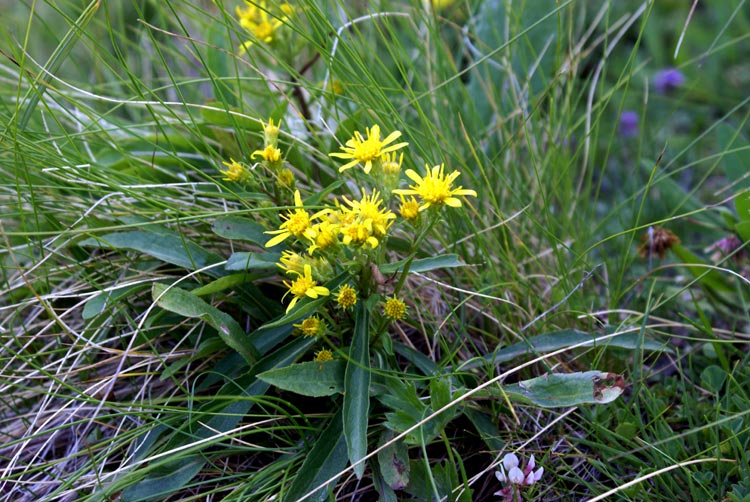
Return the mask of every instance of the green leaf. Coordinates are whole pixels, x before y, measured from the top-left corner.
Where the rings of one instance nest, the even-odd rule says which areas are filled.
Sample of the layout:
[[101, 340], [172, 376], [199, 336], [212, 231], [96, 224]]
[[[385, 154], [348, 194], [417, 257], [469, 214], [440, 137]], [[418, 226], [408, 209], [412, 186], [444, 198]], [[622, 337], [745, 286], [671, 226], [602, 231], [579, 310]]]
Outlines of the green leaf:
[[85, 304], [81, 315], [83, 319], [87, 320], [95, 317], [103, 312], [115, 303], [120, 299], [128, 296], [136, 292], [147, 288], [149, 284], [145, 283], [124, 287], [109, 291], [104, 291], [90, 298]]
[[[326, 429], [320, 436], [297, 473], [288, 492], [283, 494], [282, 500], [290, 502], [296, 502], [309, 493], [316, 489], [315, 494], [304, 500], [313, 501], [321, 501], [328, 500], [327, 489], [335, 484], [338, 474], [345, 468], [347, 460], [347, 448], [342, 426], [342, 411], [340, 411], [334, 416]], [[317, 488], [331, 478], [335, 478], [328, 485]]]
[[720, 367], [715, 365], [710, 365], [703, 370], [700, 376], [701, 382], [701, 386], [710, 391], [716, 393], [720, 392], [723, 387], [727, 377], [727, 373]]
[[197, 296], [205, 296], [213, 294], [248, 283], [253, 280], [261, 277], [265, 277], [264, 275], [241, 273], [236, 273], [219, 278], [201, 287], [191, 290], [191, 293]]
[[[414, 260], [409, 268], [409, 273], [418, 272], [425, 272], [438, 269], [462, 267], [467, 265], [455, 254], [446, 254], [433, 257]], [[385, 275], [392, 274], [402, 271], [409, 258], [392, 263], [383, 265], [379, 267], [381, 273]]]
[[[343, 426], [346, 439], [349, 461], [354, 465], [365, 457], [367, 450], [367, 429], [369, 414], [369, 387], [371, 377], [369, 355], [369, 312], [364, 301], [359, 301], [355, 308], [355, 327], [344, 379]], [[365, 465], [363, 461], [353, 468], [357, 478], [361, 479], [364, 473]]]
[[502, 387], [502, 390], [491, 390], [495, 397], [502, 398], [502, 393], [506, 394], [512, 399], [524, 402], [530, 402], [545, 408], [566, 407], [589, 403], [598, 404], [605, 404], [613, 401], [622, 394], [625, 388], [624, 376], [608, 372], [592, 371], [563, 374], [559, 373], [548, 374]]
[[266, 228], [254, 221], [240, 216], [231, 215], [219, 217], [215, 220], [212, 226], [212, 230], [218, 235], [227, 239], [241, 240], [250, 242], [262, 247], [272, 236], [265, 234]]
[[227, 345], [239, 353], [250, 365], [256, 361], [258, 355], [247, 335], [237, 322], [229, 315], [210, 305], [190, 292], [174, 287], [169, 288], [166, 284], [154, 283], [152, 291], [153, 298], [161, 308], [189, 318], [199, 318], [217, 330], [220, 337]]
[[[672, 349], [655, 341], [642, 339], [639, 333], [624, 333], [606, 339], [598, 340], [601, 334], [594, 334], [573, 329], [567, 329], [538, 335], [526, 341], [519, 342], [482, 357], [471, 360], [460, 366], [459, 370], [465, 370], [488, 364], [496, 364], [512, 360], [527, 354], [543, 354], [579, 344], [586, 343], [585, 347], [615, 347], [634, 350], [646, 350], [673, 353]], [[612, 328], [607, 328], [604, 333], [614, 332]]]
[[[410, 477], [410, 467], [408, 454], [408, 450], [402, 439], [391, 444], [379, 451], [377, 457], [381, 475], [386, 483], [391, 489], [398, 490], [402, 490], [408, 485]], [[392, 431], [384, 431], [379, 442], [379, 447], [392, 440], [395, 435]]]
[[271, 252], [267, 253], [239, 252], [234, 252], [229, 258], [224, 268], [229, 271], [254, 270], [259, 270], [276, 269], [281, 255], [280, 253]]
[[[222, 261], [219, 256], [184, 238], [177, 234], [166, 235], [143, 231], [129, 231], [112, 233], [87, 239], [79, 243], [80, 246], [120, 249], [128, 249], [140, 252], [165, 262], [190, 270], [196, 270]], [[206, 271], [207, 275], [218, 277], [224, 274], [216, 267]]]
[[344, 384], [345, 363], [339, 359], [325, 362], [311, 361], [290, 365], [283, 368], [278, 368], [259, 374], [258, 378], [281, 389], [312, 397], [321, 397], [343, 392]]

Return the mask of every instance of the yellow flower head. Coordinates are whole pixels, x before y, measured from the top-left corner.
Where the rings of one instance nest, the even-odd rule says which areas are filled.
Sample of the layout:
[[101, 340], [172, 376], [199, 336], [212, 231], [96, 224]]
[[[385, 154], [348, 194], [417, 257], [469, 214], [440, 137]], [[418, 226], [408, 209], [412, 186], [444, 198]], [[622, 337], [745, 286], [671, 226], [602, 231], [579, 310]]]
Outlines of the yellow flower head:
[[333, 353], [327, 349], [323, 349], [323, 350], [316, 352], [314, 361], [319, 362], [324, 362], [331, 361], [335, 358], [333, 358]]
[[406, 200], [403, 195], [399, 195], [401, 202], [399, 210], [401, 216], [405, 219], [411, 221], [415, 220], [419, 215], [419, 204], [416, 199], [412, 195]]
[[325, 323], [320, 319], [316, 316], [311, 316], [302, 321], [302, 323], [292, 325], [297, 328], [306, 336], [321, 336], [325, 334], [326, 328]]
[[227, 181], [238, 182], [242, 182], [247, 180], [250, 175], [246, 168], [236, 161], [230, 158], [230, 162], [221, 162], [228, 168], [219, 172], [224, 175], [223, 180]]
[[340, 289], [337, 296], [336, 301], [339, 306], [343, 309], [348, 309], [353, 307], [357, 302], [357, 293], [355, 289], [349, 285], [345, 283]]
[[295, 252], [287, 250], [283, 250], [281, 255], [279, 264], [276, 264], [287, 274], [292, 273], [298, 275], [302, 274], [304, 271], [304, 266], [307, 262], [305, 257]]
[[376, 248], [379, 243], [378, 239], [373, 235], [373, 229], [371, 220], [366, 220], [362, 221], [358, 219], [357, 220], [341, 228], [342, 240], [343, 243], [348, 246], [358, 247], [364, 245], [365, 243], [370, 245], [372, 249]]
[[297, 279], [291, 282], [285, 281], [283, 283], [289, 290], [284, 296], [290, 293], [294, 296], [286, 310], [287, 314], [301, 298], [309, 297], [315, 299], [321, 296], [328, 296], [330, 293], [328, 289], [322, 286], [318, 286], [316, 281], [312, 278], [312, 269], [309, 264], [305, 264], [303, 273], [298, 275]]
[[356, 131], [351, 139], [347, 141], [345, 146], [341, 147], [344, 152], [337, 152], [329, 154], [330, 156], [345, 159], [353, 159], [339, 168], [339, 172], [343, 172], [359, 163], [363, 163], [365, 173], [369, 174], [374, 161], [380, 161], [382, 155], [399, 149], [408, 145], [408, 143], [404, 142], [385, 147], [397, 139], [401, 136], [401, 131], [395, 131], [388, 135], [385, 139], [381, 140], [380, 135], [380, 127], [374, 124], [371, 128], [367, 128], [366, 133], [367, 137], [363, 137], [359, 131]]
[[325, 210], [321, 211], [310, 216], [304, 208], [299, 191], [295, 190], [294, 196], [295, 210], [289, 210], [286, 215], [281, 216], [285, 220], [280, 226], [279, 230], [264, 232], [275, 236], [266, 243], [264, 247], [272, 247], [291, 237], [302, 238], [311, 225], [313, 220], [325, 213]]
[[384, 307], [384, 314], [389, 318], [393, 320], [399, 320], [405, 317], [407, 307], [405, 303], [396, 297], [392, 297], [387, 300]]
[[477, 196], [476, 191], [469, 189], [463, 189], [462, 187], [452, 188], [451, 186], [453, 182], [460, 174], [458, 171], [454, 171], [450, 174], [446, 176], [444, 172], [444, 163], [431, 169], [426, 165], [427, 172], [424, 178], [418, 175], [415, 171], [408, 169], [405, 174], [416, 184], [410, 186], [409, 189], [400, 189], [394, 190], [394, 193], [404, 195], [418, 195], [422, 201], [418, 211], [422, 211], [431, 206], [440, 206], [444, 204], [453, 207], [460, 207], [463, 203], [455, 196]]
[[393, 176], [399, 174], [403, 163], [403, 154], [402, 152], [398, 158], [396, 152], [391, 152], [383, 155], [382, 168], [384, 174], [388, 176]]
[[290, 169], [284, 168], [279, 171], [277, 177], [277, 183], [282, 187], [293, 188], [295, 184], [295, 180], [294, 175]]
[[266, 145], [276, 146], [279, 133], [280, 129], [281, 120], [279, 120], [278, 124], [274, 124], [273, 118], [269, 118], [269, 122], [267, 124], [262, 122], [264, 134], [264, 141]]
[[[273, 41], [277, 30], [285, 23], [289, 16], [293, 11], [293, 7], [286, 3], [281, 5], [278, 15], [269, 14], [269, 9], [266, 0], [260, 0], [256, 3], [245, 0], [245, 7], [236, 6], [236, 12], [240, 25], [257, 39], [265, 43], [269, 43]], [[240, 55], [245, 52], [252, 46], [253, 42], [252, 40], [243, 43], [240, 48]]]
[[396, 217], [395, 214], [386, 208], [381, 208], [382, 200], [378, 191], [374, 191], [368, 196], [363, 188], [362, 191], [363, 198], [359, 201], [349, 201], [346, 197], [342, 197], [345, 202], [352, 208], [344, 211], [351, 211], [360, 221], [369, 221], [374, 236], [380, 238], [384, 236]]
[[324, 250], [332, 247], [338, 244], [339, 225], [327, 220], [325, 220], [310, 227], [305, 233], [305, 237], [312, 242], [308, 249], [308, 252], [311, 256], [316, 249]]
[[281, 161], [281, 151], [277, 148], [271, 145], [267, 145], [263, 150], [256, 150], [251, 154], [251, 158], [255, 158], [256, 156], [260, 156], [267, 162], [272, 164], [277, 163]]

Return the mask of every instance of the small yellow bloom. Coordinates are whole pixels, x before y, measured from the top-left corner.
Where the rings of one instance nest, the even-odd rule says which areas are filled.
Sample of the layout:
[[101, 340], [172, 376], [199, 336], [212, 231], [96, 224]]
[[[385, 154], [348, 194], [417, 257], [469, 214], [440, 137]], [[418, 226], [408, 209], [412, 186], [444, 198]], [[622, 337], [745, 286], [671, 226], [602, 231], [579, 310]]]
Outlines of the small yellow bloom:
[[368, 196], [363, 188], [361, 201], [349, 201], [346, 197], [342, 197], [345, 202], [351, 207], [350, 211], [361, 221], [369, 221], [374, 236], [378, 238], [382, 238], [395, 219], [396, 215], [386, 208], [380, 208], [383, 201], [378, 191], [376, 189]]
[[246, 181], [249, 176], [249, 173], [246, 168], [236, 161], [230, 158], [230, 162], [221, 162], [228, 168], [226, 170], [222, 170], [219, 172], [226, 177], [222, 178], [224, 181], [240, 182]]
[[405, 219], [411, 221], [415, 220], [419, 215], [419, 204], [416, 199], [411, 195], [407, 201], [403, 195], [399, 195], [401, 202], [399, 210], [401, 216]]
[[384, 174], [388, 176], [398, 175], [400, 172], [404, 156], [402, 152], [397, 160], [395, 152], [391, 152], [383, 155], [382, 168]]
[[345, 283], [340, 289], [337, 296], [336, 301], [341, 309], [348, 309], [354, 306], [357, 302], [357, 293], [355, 289], [349, 285]]
[[262, 122], [264, 134], [264, 141], [266, 145], [276, 146], [281, 124], [281, 120], [279, 120], [278, 124], [274, 124], [273, 118], [269, 118], [269, 122], [267, 124]]
[[308, 252], [311, 256], [316, 249], [324, 250], [332, 247], [338, 244], [339, 225], [335, 224], [330, 221], [321, 221], [321, 222], [310, 227], [305, 233], [305, 237], [310, 240], [312, 244], [308, 247]]
[[389, 318], [393, 320], [399, 320], [405, 317], [407, 307], [405, 303], [396, 297], [392, 297], [387, 300], [384, 307], [384, 314]]
[[400, 149], [408, 145], [406, 142], [399, 143], [385, 147], [397, 139], [401, 136], [401, 131], [394, 131], [381, 141], [380, 136], [380, 127], [374, 124], [371, 128], [367, 128], [366, 131], [367, 138], [363, 137], [359, 131], [356, 131], [351, 139], [347, 141], [345, 146], [341, 147], [343, 152], [330, 153], [329, 156], [345, 159], [353, 159], [339, 168], [339, 172], [343, 172], [359, 163], [363, 163], [365, 173], [369, 174], [374, 161], [380, 161], [380, 157], [384, 154]]
[[286, 310], [287, 313], [294, 307], [298, 300], [307, 297], [314, 299], [320, 296], [328, 296], [330, 293], [328, 289], [322, 286], [318, 286], [316, 281], [312, 278], [312, 269], [310, 265], [305, 264], [303, 274], [298, 274], [298, 278], [291, 282], [285, 281], [283, 283], [289, 290], [284, 296], [290, 293], [294, 296]]
[[366, 243], [370, 245], [372, 249], [376, 248], [379, 243], [378, 239], [373, 235], [372, 221], [368, 220], [363, 221], [357, 220], [341, 228], [342, 240], [343, 243], [348, 246], [361, 246]]
[[295, 184], [295, 180], [294, 175], [290, 169], [284, 168], [278, 172], [277, 182], [280, 186], [285, 187], [293, 188]]
[[305, 257], [295, 252], [287, 250], [282, 251], [282, 252], [278, 266], [288, 274], [293, 273], [300, 276], [304, 271], [304, 265], [306, 261]]
[[327, 349], [323, 349], [323, 350], [316, 352], [314, 361], [319, 362], [324, 362], [331, 361], [335, 358], [333, 358], [333, 353]]
[[279, 230], [264, 232], [267, 234], [276, 235], [266, 243], [264, 247], [272, 247], [282, 242], [290, 237], [302, 238], [311, 225], [313, 220], [325, 213], [325, 210], [321, 211], [310, 216], [304, 208], [299, 191], [295, 190], [294, 196], [295, 206], [295, 210], [289, 210], [286, 215], [281, 217], [286, 220], [280, 226]]
[[[256, 4], [249, 1], [245, 0], [246, 7], [236, 7], [236, 12], [240, 25], [249, 32], [257, 39], [265, 43], [273, 42], [276, 30], [283, 25], [288, 17], [287, 11], [291, 13], [289, 8], [285, 9], [283, 5], [281, 7], [281, 13], [277, 16], [269, 14], [268, 7], [266, 0], [261, 0]], [[254, 41], [248, 41], [243, 43], [240, 49], [240, 53], [246, 52], [252, 45]]]
[[306, 336], [320, 336], [325, 334], [326, 327], [324, 322], [316, 316], [311, 316], [302, 321], [302, 323], [292, 325], [297, 328]]
[[416, 172], [410, 169], [406, 170], [406, 175], [417, 184], [409, 186], [409, 189], [397, 189], [392, 192], [403, 195], [418, 195], [422, 201], [418, 211], [422, 211], [431, 206], [440, 206], [444, 204], [453, 207], [460, 207], [463, 203], [455, 196], [477, 196], [476, 191], [469, 189], [464, 189], [460, 186], [456, 188], [451, 188], [452, 182], [461, 174], [457, 171], [454, 171], [450, 174], [446, 176], [444, 172], [444, 164], [431, 168], [426, 164], [427, 174], [423, 177], [419, 176]]
[[276, 163], [280, 162], [281, 158], [281, 151], [277, 148], [271, 145], [267, 145], [263, 150], [256, 150], [251, 154], [251, 158], [255, 158], [256, 156], [260, 156], [267, 162], [272, 163]]

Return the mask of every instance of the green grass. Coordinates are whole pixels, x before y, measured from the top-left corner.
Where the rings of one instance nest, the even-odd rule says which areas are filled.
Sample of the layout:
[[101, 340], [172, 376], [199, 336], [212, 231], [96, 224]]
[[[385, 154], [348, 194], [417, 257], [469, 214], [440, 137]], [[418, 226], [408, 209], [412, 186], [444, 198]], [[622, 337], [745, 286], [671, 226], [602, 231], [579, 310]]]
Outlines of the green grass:
[[[272, 2], [268, 22], [283, 21], [271, 42], [255, 40], [242, 55], [239, 45], [253, 37], [238, 23], [234, 2], [0, 2], [0, 163], [2, 259], [0, 318], [0, 492], [6, 500], [333, 500], [489, 500], [502, 486], [494, 474], [505, 453], [516, 452], [524, 463], [532, 453], [545, 471], [540, 482], [523, 490], [523, 500], [750, 500], [750, 394], [747, 242], [750, 238], [748, 106], [750, 16], [741, 0], [688, 6], [672, 1], [650, 3], [574, 1], [505, 2], [498, 0], [458, 0], [433, 12], [424, 1], [300, 2], [288, 18]], [[372, 253], [350, 250], [333, 260], [324, 282], [335, 292], [342, 281], [357, 285], [362, 298], [355, 310], [342, 312], [332, 301], [303, 301], [287, 314], [287, 287], [263, 231], [278, 229], [295, 200], [265, 164], [255, 167], [247, 184], [223, 180], [224, 161], [256, 165], [268, 117], [282, 120], [278, 145], [308, 208], [315, 210], [379, 185], [358, 166], [339, 174], [342, 160], [329, 157], [355, 133], [376, 124], [407, 142], [402, 171], [439, 165], [461, 173], [455, 184], [477, 191], [415, 230], [398, 219]], [[329, 324], [325, 337], [296, 336], [294, 325], [313, 312]], [[658, 70], [677, 66], [685, 83], [664, 93], [655, 83]], [[395, 294], [408, 304], [406, 318], [387, 323], [381, 304]], [[681, 240], [661, 255], [647, 241], [662, 226]], [[627, 137], [618, 125], [623, 111], [638, 113], [637, 133]], [[730, 236], [739, 244], [723, 254], [711, 245]], [[323, 348], [334, 353], [333, 363], [310, 363]], [[400, 188], [413, 184], [402, 172]]]

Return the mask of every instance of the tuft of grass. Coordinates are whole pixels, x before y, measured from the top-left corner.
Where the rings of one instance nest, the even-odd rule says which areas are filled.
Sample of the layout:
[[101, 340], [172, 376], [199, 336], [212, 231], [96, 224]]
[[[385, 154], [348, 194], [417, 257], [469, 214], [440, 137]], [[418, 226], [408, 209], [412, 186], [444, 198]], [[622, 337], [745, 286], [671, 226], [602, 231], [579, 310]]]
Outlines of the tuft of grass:
[[[750, 237], [747, 34], [750, 17], [739, 0], [692, 7], [674, 2], [511, 2], [496, 0], [337, 2], [299, 1], [288, 16], [277, 2], [0, 2], [0, 184], [2, 252], [0, 312], [0, 491], [7, 500], [313, 500], [350, 498], [484, 500], [503, 487], [494, 474], [506, 453], [531, 456], [546, 470], [541, 481], [522, 489], [524, 500], [746, 500], [750, 497], [748, 329], [748, 241]], [[330, 154], [373, 123], [409, 142], [402, 171], [443, 164], [461, 173], [457, 183], [478, 193], [435, 217], [422, 235], [399, 223], [372, 255], [353, 251], [330, 266], [368, 294], [353, 314], [304, 300], [288, 313], [285, 282], [263, 232], [277, 229], [296, 201], [267, 162], [252, 154], [268, 145], [263, 125], [281, 119], [278, 145], [310, 211], [333, 206], [333, 199], [358, 200], [373, 183], [356, 167], [343, 174]], [[330, 395], [304, 394], [310, 362], [322, 350], [331, 350]], [[260, 40], [239, 23], [235, 7], [251, 5], [278, 27], [271, 41]], [[591, 396], [563, 406], [578, 387], [548, 388], [540, 381], [585, 374]], [[329, 325], [326, 338], [294, 337], [295, 325], [314, 312]], [[408, 304], [405, 319], [386, 324], [381, 303], [396, 294]], [[221, 179], [231, 158], [252, 173], [249, 184]], [[685, 78], [678, 86], [659, 87], [659, 71], [674, 66]], [[667, 229], [679, 238], [659, 244]], [[621, 122], [632, 111], [631, 134]]]

